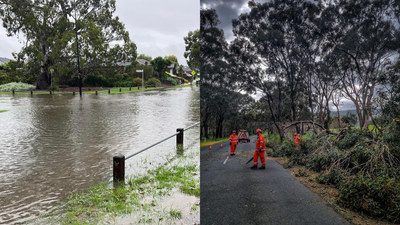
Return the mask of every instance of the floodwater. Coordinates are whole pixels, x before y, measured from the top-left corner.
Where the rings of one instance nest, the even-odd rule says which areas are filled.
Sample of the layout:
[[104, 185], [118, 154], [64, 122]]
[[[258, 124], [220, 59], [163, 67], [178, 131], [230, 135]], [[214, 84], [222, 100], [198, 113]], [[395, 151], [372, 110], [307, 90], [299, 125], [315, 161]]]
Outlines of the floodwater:
[[[186, 128], [200, 121], [199, 108], [200, 96], [199, 87], [187, 87], [178, 89], [163, 91], [152, 91], [118, 94], [84, 94], [82, 98], [71, 94], [41, 95], [30, 96], [26, 95], [0, 95], [0, 110], [10, 110], [0, 114], [0, 224], [19, 224], [33, 219], [40, 214], [60, 204], [70, 192], [80, 191], [95, 183], [112, 179], [112, 157], [118, 154], [129, 155], [138, 151], [175, 133], [177, 128]], [[149, 163], [164, 161], [166, 155], [176, 154], [176, 138], [174, 137], [126, 161], [127, 174], [146, 172], [140, 165], [144, 159]], [[194, 144], [199, 138], [199, 127], [197, 126], [184, 132], [184, 148], [198, 148], [198, 144]]]

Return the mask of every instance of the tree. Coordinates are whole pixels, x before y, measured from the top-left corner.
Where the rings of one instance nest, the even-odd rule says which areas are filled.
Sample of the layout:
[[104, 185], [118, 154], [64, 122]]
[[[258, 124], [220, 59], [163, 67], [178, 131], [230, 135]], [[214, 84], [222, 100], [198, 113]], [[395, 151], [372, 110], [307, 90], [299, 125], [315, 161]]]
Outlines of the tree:
[[193, 31], [189, 31], [188, 36], [184, 37], [185, 45], [185, 50], [184, 57], [186, 58], [188, 66], [192, 69], [197, 71], [198, 72], [199, 72], [200, 66], [200, 31], [198, 30]]
[[166, 59], [177, 65], [179, 65], [177, 57], [173, 55], [168, 55], [170, 56], [165, 56], [164, 59]]
[[[46, 89], [50, 83], [50, 79], [49, 69], [52, 68], [60, 69], [65, 68], [70, 69], [76, 61], [76, 56], [77, 44], [75, 33], [79, 34], [79, 51], [78, 53], [81, 57], [83, 75], [96, 68], [102, 65], [114, 66], [119, 62], [133, 62], [136, 58], [136, 46], [129, 38], [129, 34], [125, 30], [123, 23], [120, 22], [118, 17], [112, 16], [115, 11], [115, 1], [111, 0], [67, 1], [50, 0], [44, 1], [39, 0], [35, 1], [24, 0], [18, 1], [4, 0], [5, 4], [0, 8], [0, 14], [3, 21], [3, 25], [10, 36], [22, 33], [26, 40], [25, 44], [20, 53], [14, 56], [20, 61], [27, 61], [29, 70], [33, 73], [37, 73], [37, 89]], [[121, 42], [111, 47], [110, 42]], [[75, 71], [75, 75], [79, 71]]]
[[391, 1], [381, 0], [364, 1], [354, 0], [341, 0], [336, 4], [331, 4], [328, 9], [333, 15], [334, 20], [331, 25], [331, 38], [330, 40], [341, 53], [343, 58], [348, 58], [351, 64], [341, 65], [341, 72], [344, 76], [343, 83], [343, 91], [344, 97], [351, 100], [355, 105], [360, 126], [365, 129], [368, 127], [368, 123], [371, 112], [372, 100], [377, 83], [375, 77], [382, 73], [387, 65], [391, 63], [390, 59], [396, 52], [399, 48], [398, 46], [399, 27], [393, 23], [394, 14], [390, 5]]
[[[235, 40], [231, 43], [231, 49], [232, 57], [230, 62], [235, 71], [237, 78], [243, 89], [250, 93], [256, 90], [262, 91], [267, 97], [267, 101], [270, 107], [272, 117], [278, 130], [281, 130], [281, 112], [282, 100], [286, 94], [290, 101], [291, 121], [295, 121], [298, 117], [296, 103], [301, 94], [302, 87], [308, 67], [308, 52], [313, 51], [312, 45], [312, 41], [314, 21], [320, 11], [318, 7], [311, 2], [304, 0], [297, 0], [295, 1], [273, 1], [262, 4], [251, 1], [248, 4], [251, 11], [246, 14], [241, 14], [238, 19], [233, 20], [233, 32], [235, 36]], [[275, 99], [272, 94], [273, 89], [277, 94]], [[281, 140], [284, 134], [280, 132]]]
[[136, 58], [139, 59], [144, 59], [148, 61], [151, 61], [152, 59], [152, 57], [148, 55], [142, 54], [138, 54], [140, 55]]
[[154, 70], [158, 72], [160, 79], [162, 76], [162, 74], [164, 74], [167, 67], [171, 65], [172, 62], [171, 61], [167, 59], [163, 59], [163, 58], [159, 56], [160, 57], [158, 57], [151, 61], [151, 63], [153, 66]]
[[182, 76], [184, 72], [184, 68], [183, 65], [180, 65], [178, 68], [178, 75]]

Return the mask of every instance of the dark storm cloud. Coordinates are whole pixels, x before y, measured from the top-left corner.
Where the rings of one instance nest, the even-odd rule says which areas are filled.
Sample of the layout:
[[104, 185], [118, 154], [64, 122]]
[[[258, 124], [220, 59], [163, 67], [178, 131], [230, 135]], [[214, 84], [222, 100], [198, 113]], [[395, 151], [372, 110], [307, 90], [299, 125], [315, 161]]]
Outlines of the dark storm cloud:
[[[225, 36], [228, 41], [233, 40], [232, 25], [232, 19], [237, 19], [240, 14], [249, 12], [248, 4], [248, 0], [201, 0], [199, 5], [203, 8], [212, 8], [217, 11], [218, 17], [221, 22], [218, 27], [224, 30]], [[267, 0], [263, 0], [261, 1], [255, 1], [262, 3], [267, 2]]]

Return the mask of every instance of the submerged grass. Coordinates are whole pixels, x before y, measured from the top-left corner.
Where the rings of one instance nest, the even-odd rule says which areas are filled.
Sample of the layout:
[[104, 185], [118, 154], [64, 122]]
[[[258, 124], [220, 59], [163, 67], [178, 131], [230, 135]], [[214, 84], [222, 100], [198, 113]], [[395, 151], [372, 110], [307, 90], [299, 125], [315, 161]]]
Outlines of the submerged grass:
[[9, 110], [0, 110], [0, 113], [7, 112]]
[[187, 87], [194, 86], [196, 85], [192, 85], [188, 84], [188, 85], [175, 86], [173, 87], [165, 88], [165, 90], [169, 90], [174, 89]]
[[[138, 217], [134, 223], [143, 223], [154, 222], [156, 217], [166, 222], [166, 220], [171, 221], [182, 218], [182, 212], [177, 209], [163, 210], [159, 208], [158, 201], [169, 194], [178, 187], [181, 192], [189, 195], [200, 196], [199, 160], [193, 163], [193, 158], [198, 156], [199, 152], [195, 154], [190, 154], [179, 157], [175, 165], [162, 166], [153, 170], [149, 170], [147, 174], [143, 175], [130, 176], [125, 184], [114, 184], [114, 188], [107, 181], [93, 186], [80, 193], [74, 193], [69, 196], [64, 203], [64, 212], [60, 215], [47, 218], [47, 221], [57, 221], [58, 224], [99, 224], [112, 222], [117, 216], [130, 213]], [[43, 224], [43, 220], [37, 224]]]

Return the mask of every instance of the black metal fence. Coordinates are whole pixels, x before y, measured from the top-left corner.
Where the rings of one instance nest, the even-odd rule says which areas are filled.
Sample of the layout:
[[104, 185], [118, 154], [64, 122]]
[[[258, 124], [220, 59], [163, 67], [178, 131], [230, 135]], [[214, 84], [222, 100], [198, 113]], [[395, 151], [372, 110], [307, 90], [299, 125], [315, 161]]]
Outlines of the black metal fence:
[[200, 122], [198, 122], [186, 128], [178, 128], [176, 133], [173, 134], [143, 149], [125, 157], [124, 155], [117, 155], [113, 157], [113, 181], [122, 182], [126, 181], [125, 180], [125, 160], [126, 160], [132, 157], [161, 143], [175, 136], [176, 136], [176, 141], [177, 145], [183, 145], [184, 135], [184, 131], [185, 131], [196, 126], [200, 124]]

